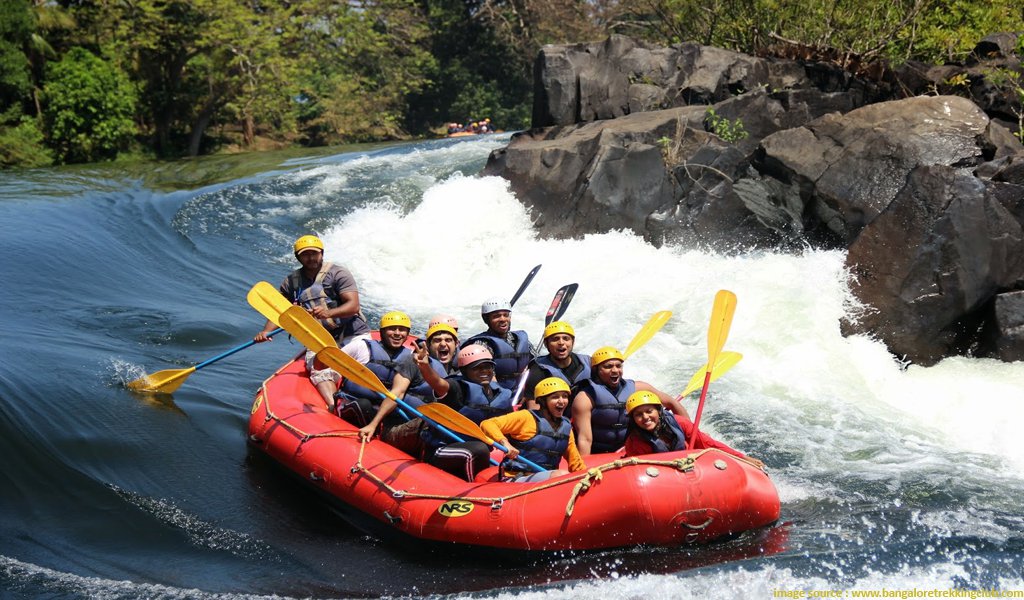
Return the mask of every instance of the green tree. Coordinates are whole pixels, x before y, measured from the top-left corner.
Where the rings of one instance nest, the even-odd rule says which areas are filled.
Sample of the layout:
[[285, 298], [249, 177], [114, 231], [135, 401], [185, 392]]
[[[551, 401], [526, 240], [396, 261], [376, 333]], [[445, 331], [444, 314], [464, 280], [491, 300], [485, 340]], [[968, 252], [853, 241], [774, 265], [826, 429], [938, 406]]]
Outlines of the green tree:
[[906, 28], [900, 32], [898, 44], [906, 56], [914, 55], [936, 63], [948, 61], [963, 61], [984, 36], [996, 32], [1024, 32], [1024, 10], [1018, 0], [993, 0], [982, 2], [975, 0], [932, 0], [928, 5], [928, 10], [922, 13], [914, 28]]
[[51, 144], [59, 162], [85, 162], [113, 158], [127, 145], [136, 130], [133, 118], [136, 101], [135, 88], [124, 73], [83, 48], [73, 48], [52, 68], [43, 92], [45, 101], [44, 117]]
[[532, 63], [543, 44], [596, 40], [605, 36], [595, 13], [596, 2], [576, 0], [422, 0], [433, 31], [429, 47], [439, 66], [438, 76], [425, 89], [410, 100], [409, 120], [413, 128], [422, 131], [452, 120], [458, 121], [488, 117], [501, 128], [525, 128], [529, 122], [532, 98]]
[[152, 146], [158, 156], [178, 156], [187, 146], [187, 126], [198, 102], [198, 96], [204, 92], [197, 83], [190, 86], [186, 82], [187, 66], [200, 52], [201, 29], [207, 16], [191, 2], [183, 0], [138, 0], [130, 3], [100, 3], [98, 7], [85, 6], [89, 9], [89, 25], [100, 46], [119, 59], [140, 88], [141, 124], [152, 137]]
[[297, 63], [282, 47], [293, 9], [288, 3], [241, 4], [223, 0], [197, 0], [194, 4], [203, 11], [207, 19], [196, 45], [197, 54], [188, 64], [190, 89], [199, 90], [190, 129], [189, 155], [197, 154], [204, 134], [211, 123], [232, 124], [241, 129], [243, 145], [253, 145], [258, 128], [262, 125], [279, 133], [294, 129], [293, 98], [297, 92], [295, 80]]
[[309, 143], [330, 143], [407, 137], [406, 117], [410, 98], [425, 88], [436, 74], [437, 64], [429, 50], [430, 34], [429, 23], [419, 6], [410, 0], [351, 1], [347, 3], [305, 2], [294, 43], [303, 59], [301, 95], [301, 128]]
[[665, 44], [693, 41], [754, 54], [775, 44], [837, 50], [836, 55], [862, 59], [885, 58], [899, 62], [911, 59], [940, 63], [947, 60], [962, 60], [984, 35], [997, 31], [1024, 31], [1024, 12], [1017, 0], [838, 0], [833, 2], [822, 0], [610, 0], [603, 6], [611, 30]]
[[0, 0], [0, 166], [38, 166], [52, 163], [52, 158], [43, 144], [44, 140], [36, 120], [26, 115], [32, 110], [34, 93], [31, 63], [26, 51], [32, 47], [32, 41], [36, 36], [36, 25], [29, 4], [22, 0]]
[[33, 23], [33, 32], [26, 41], [25, 48], [27, 57], [31, 66], [31, 74], [33, 86], [32, 92], [35, 114], [40, 115], [42, 111], [39, 94], [45, 75], [45, 61], [57, 58], [57, 52], [46, 37], [73, 29], [76, 25], [74, 19], [61, 7], [55, 3], [47, 0], [32, 0], [31, 8], [29, 14]]
[[4, 110], [13, 105], [19, 105], [25, 101], [31, 92], [30, 64], [24, 52], [24, 47], [33, 34], [33, 22], [26, 3], [22, 0], [0, 0], [0, 105]]
[[14, 106], [0, 116], [0, 146], [0, 167], [37, 167], [52, 164], [53, 160], [52, 153], [45, 147], [43, 136], [37, 125], [37, 119], [28, 116], [22, 115], [19, 107]]

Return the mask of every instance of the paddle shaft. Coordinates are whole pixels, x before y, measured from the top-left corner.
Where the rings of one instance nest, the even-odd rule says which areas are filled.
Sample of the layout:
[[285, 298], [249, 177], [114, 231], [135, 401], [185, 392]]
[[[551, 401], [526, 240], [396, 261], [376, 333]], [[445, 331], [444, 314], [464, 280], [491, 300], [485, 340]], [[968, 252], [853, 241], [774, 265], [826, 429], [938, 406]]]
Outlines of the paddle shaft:
[[[428, 404], [423, 407], [425, 411], [430, 413], [435, 420], [445, 420], [450, 428], [480, 440], [487, 444], [492, 445], [508, 455], [509, 449], [492, 439], [475, 423], [449, 406], [435, 402]], [[516, 458], [535, 471], [540, 472], [548, 470], [524, 457]]]
[[400, 408], [413, 414], [422, 419], [430, 425], [434, 427], [444, 435], [455, 442], [464, 442], [465, 440], [454, 432], [424, 414], [402, 399], [389, 393], [386, 394], [378, 392], [382, 398], [388, 398], [394, 401]]
[[[515, 460], [519, 461], [537, 472], [543, 472], [549, 470], [526, 458], [520, 455]], [[507, 454], [510, 451], [506, 447], [494, 440], [493, 444], [497, 449]]]
[[[402, 409], [409, 412], [422, 419], [450, 439], [456, 442], [464, 442], [465, 440], [435, 420], [430, 418], [414, 407], [388, 390], [374, 373], [350, 356], [340, 351], [336, 347], [326, 349], [327, 355], [319, 355], [324, 362], [345, 376], [377, 393], [383, 398], [391, 399]], [[475, 437], [485, 443], [492, 443], [481, 430]], [[478, 430], [478, 425], [466, 419], [471, 424]], [[461, 414], [455, 413], [459, 416], [465, 418]], [[492, 463], [497, 464], [492, 458]]]
[[[576, 282], [572, 284], [568, 284], [556, 291], [545, 317], [545, 328], [553, 322], [560, 319], [566, 311], [579, 286]], [[512, 399], [512, 405], [516, 406], [524, 390], [529, 372], [529, 365], [521, 374], [516, 386]], [[538, 355], [544, 342], [543, 333], [542, 338], [535, 347], [531, 348], [531, 353], [534, 357]]]
[[[247, 348], [257, 343], [254, 339], [250, 341], [225, 352], [217, 356], [196, 365], [194, 369], [198, 370]], [[285, 330], [282, 328], [278, 328], [266, 334], [271, 337]]]
[[[403, 400], [389, 393], [385, 394], [379, 394], [384, 398], [390, 398], [401, 408], [412, 413], [437, 430], [447, 437], [455, 442], [466, 442], [460, 436], [435, 420], [427, 416]], [[507, 448], [490, 439], [481, 431], [481, 435], [484, 439], [476, 438], [485, 444], [489, 442], [502, 451], [506, 453], [508, 452]], [[522, 459], [525, 464], [541, 471], [546, 470], [526, 459]], [[494, 465], [498, 467], [499, 463], [493, 459], [488, 460]]]
[[694, 434], [688, 445], [691, 449], [695, 441], [696, 433], [699, 427], [705, 401], [711, 378], [711, 373], [709, 370], [705, 376], [705, 381], [702, 389], [697, 411], [694, 420]]

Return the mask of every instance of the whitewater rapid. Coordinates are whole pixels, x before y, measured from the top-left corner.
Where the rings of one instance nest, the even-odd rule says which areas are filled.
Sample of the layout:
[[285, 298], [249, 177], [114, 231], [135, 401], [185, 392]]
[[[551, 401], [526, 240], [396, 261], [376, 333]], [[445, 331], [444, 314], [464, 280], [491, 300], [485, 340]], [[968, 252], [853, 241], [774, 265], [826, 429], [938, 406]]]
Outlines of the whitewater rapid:
[[[11, 583], [26, 597], [180, 598], [343, 597], [469, 590], [494, 598], [789, 597], [781, 592], [976, 589], [1024, 590], [1024, 521], [1019, 504], [1024, 492], [1024, 364], [956, 357], [927, 368], [903, 362], [870, 336], [842, 337], [839, 322], [868, 310], [852, 298], [844, 251], [718, 253], [679, 246], [652, 247], [632, 232], [614, 231], [571, 240], [539, 239], [528, 212], [500, 178], [476, 176], [487, 153], [508, 143], [507, 135], [479, 139], [414, 143], [291, 159], [267, 171], [193, 190], [158, 192], [117, 171], [84, 181], [74, 170], [47, 171], [0, 181], [12, 201], [4, 204], [12, 301], [4, 303], [10, 334], [0, 415], [8, 461], [0, 479], [18, 483], [0, 490], [0, 598]], [[465, 335], [480, 331], [479, 303], [492, 296], [510, 297], [533, 266], [543, 267], [513, 311], [513, 325], [538, 339], [553, 293], [567, 283], [580, 285], [564, 318], [574, 325], [581, 353], [609, 344], [623, 348], [653, 313], [670, 309], [673, 319], [626, 362], [626, 375], [678, 394], [707, 358], [707, 332], [713, 299], [720, 288], [735, 292], [738, 304], [724, 349], [742, 353], [742, 361], [711, 385], [700, 428], [765, 462], [782, 500], [782, 518], [762, 553], [755, 537], [698, 547], [628, 549], [539, 561], [535, 565], [446, 564], [433, 557], [410, 558], [329, 518], [246, 458], [244, 425], [254, 387], [299, 348], [281, 337], [195, 374], [171, 399], [139, 399], [110, 382], [125, 363], [138, 373], [191, 365], [249, 339], [264, 322], [244, 301], [244, 292], [260, 278], [276, 284], [295, 264], [289, 248], [297, 235], [309, 231], [322, 235], [329, 259], [350, 267], [359, 282], [363, 307], [371, 322], [390, 309], [406, 310], [421, 336], [431, 315], [455, 314]], [[17, 301], [35, 293], [29, 242], [59, 249], [54, 278], [73, 283], [73, 293], [57, 294], [56, 303]], [[76, 190], [73, 198], [16, 200], [42, 188]], [[53, 420], [35, 417], [54, 398], [72, 408]], [[39, 359], [61, 366], [62, 382], [39, 369]], [[683, 402], [694, 413], [697, 393]]]

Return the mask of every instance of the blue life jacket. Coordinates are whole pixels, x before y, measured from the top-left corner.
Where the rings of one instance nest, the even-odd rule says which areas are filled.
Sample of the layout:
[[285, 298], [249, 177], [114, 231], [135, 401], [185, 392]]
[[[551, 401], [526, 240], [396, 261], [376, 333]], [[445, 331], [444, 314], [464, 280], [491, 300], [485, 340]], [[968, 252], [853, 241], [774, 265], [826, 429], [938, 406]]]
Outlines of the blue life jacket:
[[618, 390], [612, 391], [605, 385], [592, 378], [580, 383], [580, 391], [587, 393], [593, 404], [591, 415], [592, 446], [591, 451], [595, 453], [612, 452], [622, 447], [626, 436], [629, 417], [625, 410], [626, 399], [636, 390], [635, 380], [621, 378]]
[[[410, 349], [404, 346], [392, 357], [378, 340], [367, 339], [363, 341], [367, 344], [370, 354], [370, 360], [365, 366], [377, 376], [385, 388], [391, 389], [398, 362], [411, 353]], [[380, 407], [381, 397], [377, 392], [357, 384], [349, 379], [345, 379], [342, 386], [342, 390], [349, 395], [370, 400], [375, 408]]]
[[[487, 387], [491, 394], [489, 398], [482, 385], [469, 381], [457, 376], [448, 379], [450, 385], [458, 385], [462, 388], [464, 405], [457, 411], [478, 425], [485, 419], [506, 414], [512, 411], [512, 392], [500, 386], [493, 382], [489, 382]], [[432, 450], [453, 442], [450, 438], [432, 428], [428, 428], [423, 431], [423, 439], [428, 449]]]
[[662, 423], [666, 425], [670, 435], [673, 439], [670, 445], [652, 432], [636, 428], [631, 435], [636, 435], [653, 447], [652, 453], [658, 453], [674, 451], [685, 450], [687, 445], [685, 434], [673, 415], [669, 414], [661, 407], [659, 407], [660, 418]]
[[479, 333], [473, 336], [459, 347], [463, 348], [479, 340], [484, 340], [492, 350], [496, 351], [493, 357], [495, 364], [495, 374], [498, 384], [509, 390], [515, 390], [518, 382], [518, 376], [528, 365], [533, 356], [531, 347], [526, 331], [518, 330], [513, 332], [516, 337], [516, 347], [514, 348], [505, 339], [486, 332]]
[[[520, 456], [531, 461], [549, 470], [554, 470], [558, 468], [561, 459], [567, 450], [572, 429], [570, 420], [563, 416], [557, 430], [553, 428], [548, 420], [541, 415], [539, 411], [530, 410], [530, 414], [534, 417], [537, 427], [537, 434], [526, 441], [517, 441], [516, 446], [520, 451]], [[523, 472], [532, 472], [531, 468], [517, 459], [510, 462], [508, 469]]]
[[559, 377], [569, 383], [571, 387], [591, 377], [590, 357], [586, 355], [575, 355], [580, 361], [583, 367], [577, 375], [571, 380], [553, 361], [548, 354], [534, 359], [534, 362], [540, 369], [548, 374], [547, 376]]
[[[418, 384], [410, 387], [405, 398], [406, 402], [417, 408], [422, 405], [428, 400], [432, 401], [433, 397], [433, 390], [429, 384], [424, 380]], [[431, 356], [429, 359], [430, 366], [441, 378], [445, 378], [450, 375], [445, 365], [435, 358]]]

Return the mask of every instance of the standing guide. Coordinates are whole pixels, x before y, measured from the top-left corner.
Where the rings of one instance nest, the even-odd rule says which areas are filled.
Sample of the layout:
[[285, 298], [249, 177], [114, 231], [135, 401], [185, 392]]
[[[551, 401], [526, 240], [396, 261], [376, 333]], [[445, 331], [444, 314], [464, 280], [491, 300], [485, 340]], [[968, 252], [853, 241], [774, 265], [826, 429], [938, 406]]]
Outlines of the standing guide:
[[[313, 235], [304, 235], [296, 240], [293, 247], [294, 255], [302, 266], [288, 275], [279, 287], [280, 293], [295, 304], [302, 306], [326, 328], [341, 346], [359, 337], [369, 337], [370, 330], [361, 312], [358, 288], [355, 280], [348, 268], [324, 261], [324, 245], [321, 239]], [[317, 388], [329, 409], [333, 411], [335, 407], [335, 395], [341, 378], [338, 373], [316, 361], [314, 352], [306, 351], [306, 361], [311, 381]], [[262, 330], [252, 339], [259, 344], [273, 339], [267, 335], [277, 327], [273, 322], [268, 320]]]

